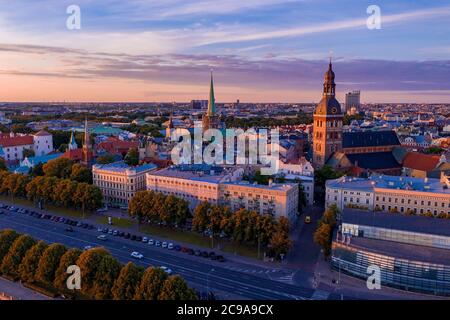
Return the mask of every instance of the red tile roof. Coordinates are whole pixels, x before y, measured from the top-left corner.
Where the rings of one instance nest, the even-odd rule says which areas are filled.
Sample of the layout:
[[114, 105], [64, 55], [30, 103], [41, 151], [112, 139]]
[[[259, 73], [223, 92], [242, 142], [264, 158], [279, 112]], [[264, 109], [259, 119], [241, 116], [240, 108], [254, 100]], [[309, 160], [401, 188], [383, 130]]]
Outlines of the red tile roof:
[[127, 153], [129, 149], [134, 148], [138, 148], [140, 142], [136, 141], [124, 141], [114, 137], [111, 137], [106, 140], [98, 144], [97, 149], [98, 150], [103, 150], [111, 154], [120, 154]]
[[1, 137], [0, 135], [0, 144], [3, 148], [6, 147], [20, 146], [27, 145], [33, 145], [34, 141], [33, 136], [29, 135], [23, 136], [17, 136], [11, 137], [6, 135], [2, 135]]
[[75, 161], [81, 161], [82, 159], [82, 149], [80, 148], [72, 150], [68, 150], [60, 157]]
[[440, 157], [439, 156], [423, 154], [424, 153], [413, 152], [409, 152], [405, 157], [403, 161], [403, 167], [423, 171], [431, 171], [436, 168], [439, 163], [440, 159]]
[[51, 134], [44, 130], [41, 130], [34, 135], [36, 136], [50, 136]]

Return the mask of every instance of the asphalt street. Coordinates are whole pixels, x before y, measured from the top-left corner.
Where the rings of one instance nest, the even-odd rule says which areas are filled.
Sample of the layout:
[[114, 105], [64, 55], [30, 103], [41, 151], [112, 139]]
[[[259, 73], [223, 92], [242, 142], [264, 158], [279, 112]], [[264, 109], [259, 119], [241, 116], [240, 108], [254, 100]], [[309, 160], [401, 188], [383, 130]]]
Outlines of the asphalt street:
[[[122, 264], [131, 261], [144, 266], [167, 266], [187, 280], [190, 285], [200, 291], [207, 291], [220, 292], [219, 298], [225, 299], [291, 300], [296, 299], [308, 299], [313, 295], [314, 289], [280, 282], [250, 274], [229, 269], [225, 267], [226, 262], [221, 263], [200, 257], [190, 256], [185, 253], [173, 251], [143, 243], [109, 235], [106, 241], [97, 240], [97, 236], [101, 234], [96, 229], [90, 230], [74, 227], [75, 232], [65, 232], [67, 225], [49, 220], [35, 218], [25, 214], [5, 211], [5, 214], [0, 214], [0, 229], [10, 228], [22, 233], [26, 233], [37, 239], [43, 240], [49, 243], [61, 243], [69, 247], [77, 247], [81, 249], [88, 245], [94, 247], [101, 246], [107, 248]], [[136, 250], [145, 256], [142, 260], [132, 259], [130, 253]]]

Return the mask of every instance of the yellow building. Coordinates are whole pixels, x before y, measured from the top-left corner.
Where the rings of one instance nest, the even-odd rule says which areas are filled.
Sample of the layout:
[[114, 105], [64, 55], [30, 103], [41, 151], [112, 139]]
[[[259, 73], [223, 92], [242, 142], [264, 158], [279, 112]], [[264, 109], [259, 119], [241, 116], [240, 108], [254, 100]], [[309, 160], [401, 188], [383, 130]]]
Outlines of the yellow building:
[[145, 190], [146, 185], [145, 174], [154, 170], [158, 167], [152, 163], [134, 167], [129, 166], [122, 161], [113, 163], [102, 165], [97, 164], [92, 167], [93, 175], [93, 184], [100, 188], [103, 194], [104, 204], [112, 206], [127, 206], [129, 201], [135, 194], [138, 190]]

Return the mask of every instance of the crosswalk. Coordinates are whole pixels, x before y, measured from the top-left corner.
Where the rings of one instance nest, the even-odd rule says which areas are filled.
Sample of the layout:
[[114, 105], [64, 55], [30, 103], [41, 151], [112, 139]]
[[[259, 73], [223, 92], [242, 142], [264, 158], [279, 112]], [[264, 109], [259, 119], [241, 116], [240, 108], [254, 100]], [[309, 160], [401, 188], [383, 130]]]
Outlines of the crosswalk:
[[322, 290], [315, 290], [315, 291], [311, 297], [311, 300], [327, 300], [330, 294], [329, 292]]

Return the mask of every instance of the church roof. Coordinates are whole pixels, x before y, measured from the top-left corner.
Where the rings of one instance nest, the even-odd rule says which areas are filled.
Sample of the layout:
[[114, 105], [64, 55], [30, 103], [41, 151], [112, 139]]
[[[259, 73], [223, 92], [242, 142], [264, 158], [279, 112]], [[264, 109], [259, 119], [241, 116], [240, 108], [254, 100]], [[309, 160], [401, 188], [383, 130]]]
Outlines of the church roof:
[[34, 135], [36, 136], [51, 136], [51, 134], [44, 130], [41, 130]]
[[414, 169], [422, 171], [431, 171], [435, 169], [439, 165], [441, 156], [429, 155], [416, 152], [409, 152], [404, 159], [403, 166], [407, 168]]
[[372, 153], [348, 154], [346, 155], [350, 162], [355, 166], [366, 169], [374, 170], [381, 169], [385, 169], [400, 168], [401, 166], [396, 160], [392, 153], [393, 152], [376, 152]]
[[396, 133], [393, 131], [366, 131], [362, 132], [343, 132], [343, 148], [373, 147], [385, 146], [400, 145], [400, 143]]

